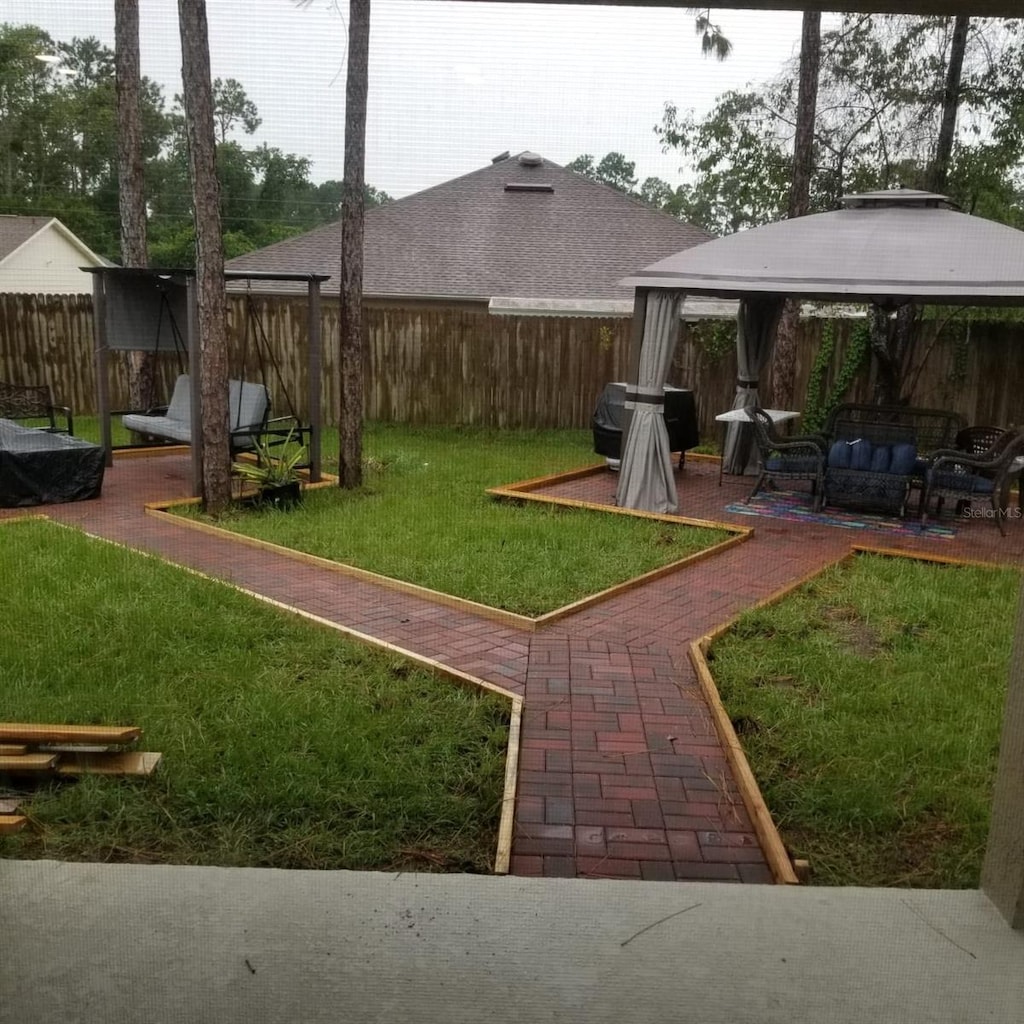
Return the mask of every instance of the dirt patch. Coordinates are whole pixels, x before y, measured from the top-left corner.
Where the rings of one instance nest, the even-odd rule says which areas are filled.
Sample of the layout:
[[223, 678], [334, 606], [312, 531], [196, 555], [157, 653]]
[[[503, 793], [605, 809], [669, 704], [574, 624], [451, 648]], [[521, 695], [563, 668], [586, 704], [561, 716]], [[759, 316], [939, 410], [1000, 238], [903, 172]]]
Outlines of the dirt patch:
[[876, 657], [886, 649], [886, 645], [879, 632], [867, 623], [856, 609], [848, 605], [830, 605], [822, 608], [822, 617], [828, 625], [829, 631], [836, 637], [840, 644], [857, 657], [869, 659]]

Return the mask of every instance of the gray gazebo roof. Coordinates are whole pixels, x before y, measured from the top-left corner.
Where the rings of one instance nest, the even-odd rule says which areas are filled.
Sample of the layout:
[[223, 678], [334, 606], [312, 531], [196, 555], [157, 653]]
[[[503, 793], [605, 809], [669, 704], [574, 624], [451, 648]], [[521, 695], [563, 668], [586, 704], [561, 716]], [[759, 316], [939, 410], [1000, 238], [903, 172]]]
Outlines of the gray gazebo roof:
[[908, 188], [844, 197], [844, 209], [769, 224], [695, 246], [653, 264], [621, 283], [637, 287], [676, 289], [692, 294], [727, 296], [772, 293], [819, 299], [899, 304], [909, 301], [972, 305], [1018, 305], [1024, 302], [1024, 232], [957, 211], [945, 197]]

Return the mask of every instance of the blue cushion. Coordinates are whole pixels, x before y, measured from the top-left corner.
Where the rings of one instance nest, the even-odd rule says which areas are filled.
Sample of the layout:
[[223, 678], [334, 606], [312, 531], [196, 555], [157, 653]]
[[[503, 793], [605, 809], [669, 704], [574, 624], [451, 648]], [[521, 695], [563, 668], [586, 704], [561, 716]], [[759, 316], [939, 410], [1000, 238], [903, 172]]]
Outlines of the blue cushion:
[[908, 476], [916, 472], [918, 463], [916, 446], [906, 442], [892, 445], [891, 453], [890, 472], [897, 475]]
[[851, 446], [845, 441], [841, 440], [834, 442], [829, 451], [827, 465], [832, 468], [849, 468], [851, 452]]
[[873, 448], [870, 471], [874, 473], [887, 473], [890, 471], [891, 449], [885, 445], [879, 445]]
[[851, 452], [849, 465], [849, 469], [869, 471], [872, 463], [873, 449], [870, 441], [862, 438], [852, 442], [849, 445]]
[[818, 467], [818, 460], [813, 457], [772, 456], [765, 462], [765, 467], [768, 472], [815, 473]]
[[994, 487], [994, 480], [963, 473], [941, 472], [933, 473], [930, 481], [933, 486], [965, 493], [982, 494], [992, 494]]

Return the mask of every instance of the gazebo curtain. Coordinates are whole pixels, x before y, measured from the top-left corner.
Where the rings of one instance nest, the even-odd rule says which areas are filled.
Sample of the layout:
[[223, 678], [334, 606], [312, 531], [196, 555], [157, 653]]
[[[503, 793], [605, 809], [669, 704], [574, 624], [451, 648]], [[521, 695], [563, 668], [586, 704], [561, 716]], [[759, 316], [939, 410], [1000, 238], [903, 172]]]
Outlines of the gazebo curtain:
[[677, 339], [679, 311], [684, 297], [680, 291], [651, 290], [647, 296], [637, 380], [627, 387], [625, 407], [630, 413], [623, 444], [616, 502], [620, 507], [663, 513], [675, 512], [678, 505], [667, 429], [664, 420], [664, 388]]
[[[746, 296], [742, 297], [739, 305], [737, 346], [738, 366], [736, 392], [733, 409], [747, 408], [759, 404], [759, 387], [760, 375], [768, 363], [785, 300], [782, 296]], [[729, 423], [723, 453], [723, 468], [726, 473], [743, 474], [750, 459], [751, 433], [749, 425], [740, 423]]]

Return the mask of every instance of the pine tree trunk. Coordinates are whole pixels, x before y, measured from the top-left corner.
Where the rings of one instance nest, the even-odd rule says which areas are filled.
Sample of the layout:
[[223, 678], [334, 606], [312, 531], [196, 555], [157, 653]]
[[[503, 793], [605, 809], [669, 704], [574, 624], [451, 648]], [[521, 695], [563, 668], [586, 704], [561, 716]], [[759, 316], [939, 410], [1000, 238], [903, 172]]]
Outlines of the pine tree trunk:
[[[115, 0], [115, 53], [120, 234], [122, 264], [127, 267], [147, 267], [147, 233], [141, 122], [141, 83], [139, 37], [139, 0]], [[134, 409], [148, 409], [154, 405], [155, 353], [129, 352], [127, 356], [130, 407]]]
[[198, 339], [190, 339], [192, 344], [198, 343], [201, 356], [202, 450], [202, 497], [206, 511], [215, 513], [224, 509], [230, 501], [230, 471], [226, 324], [227, 320], [219, 183], [217, 176], [212, 90], [205, 0], [178, 0], [186, 132], [192, 189], [197, 255], [196, 263]]
[[[813, 172], [816, 110], [820, 64], [820, 12], [805, 11], [803, 17], [794, 154], [788, 216], [792, 218], [807, 215], [810, 205], [810, 183]], [[793, 409], [799, 318], [799, 302], [789, 298], [785, 304], [777, 331], [772, 364], [772, 406], [781, 409]]]
[[943, 192], [946, 188], [951, 154], [955, 137], [955, 130], [960, 98], [962, 70], [970, 24], [970, 16], [959, 15], [955, 18], [950, 48], [943, 98], [940, 126], [935, 155], [929, 170], [929, 188], [935, 192]]
[[368, 81], [368, 60], [370, 17], [370, 0], [350, 0], [349, 9], [344, 168], [341, 219], [342, 230], [340, 344], [341, 402], [339, 421], [339, 482], [343, 488], [356, 488], [362, 483], [363, 362], [362, 322], [365, 133]]

